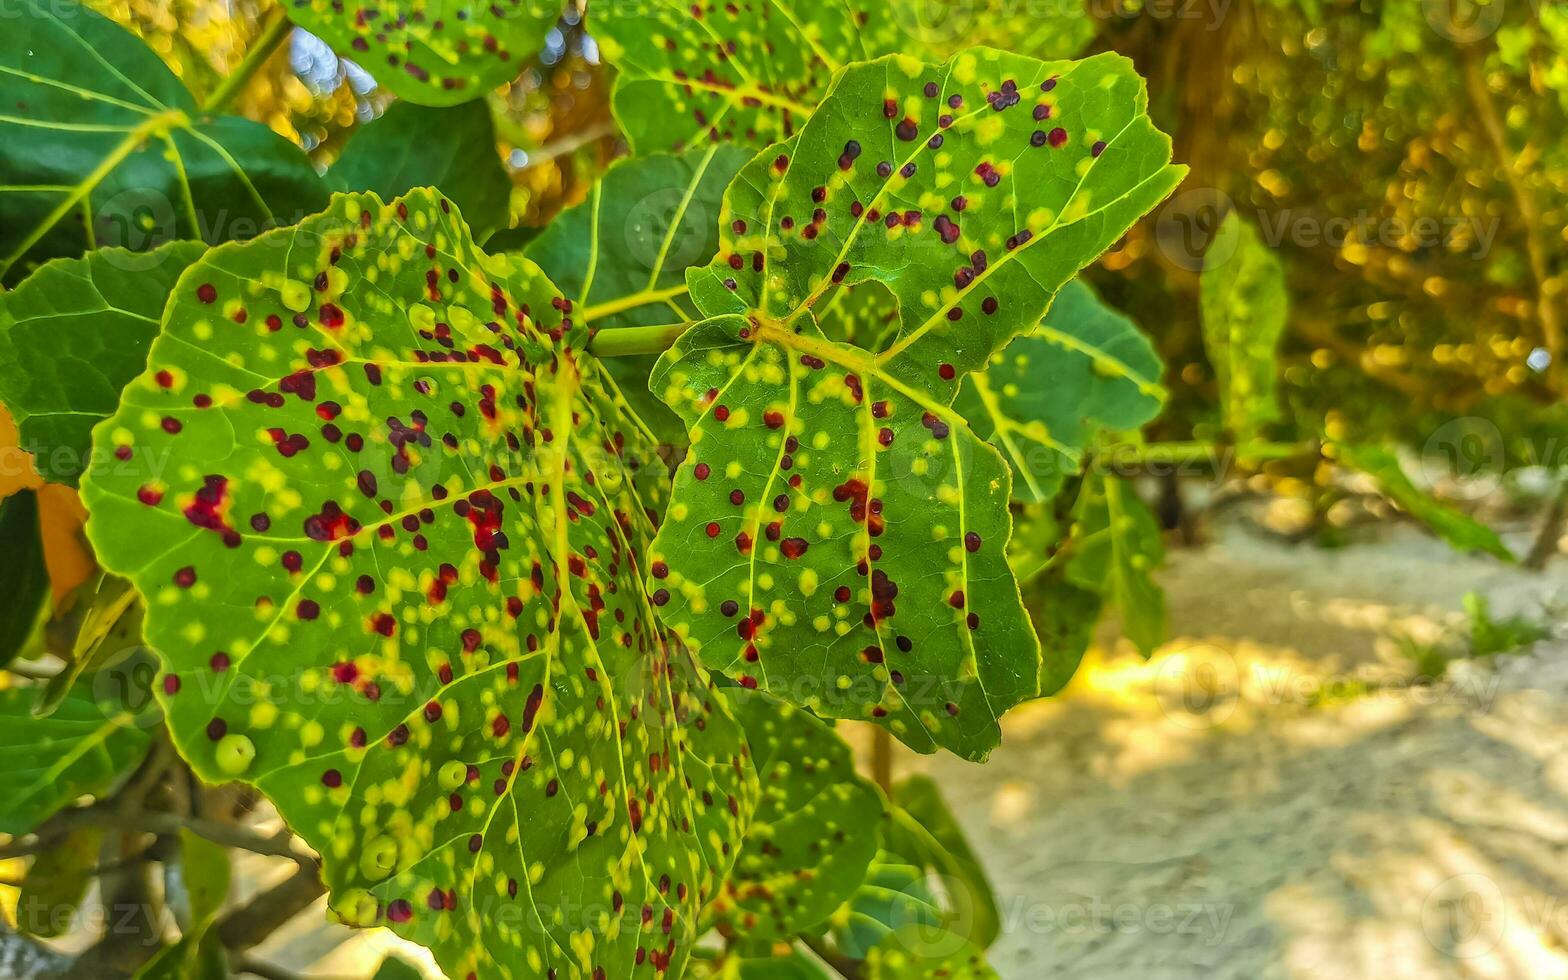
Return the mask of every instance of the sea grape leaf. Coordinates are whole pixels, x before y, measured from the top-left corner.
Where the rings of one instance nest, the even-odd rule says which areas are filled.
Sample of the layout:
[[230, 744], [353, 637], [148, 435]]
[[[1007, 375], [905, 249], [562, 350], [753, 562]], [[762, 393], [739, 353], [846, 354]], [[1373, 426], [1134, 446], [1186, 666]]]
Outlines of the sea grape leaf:
[[956, 934], [918, 925], [911, 925], [899, 929], [890, 934], [871, 950], [865, 965], [865, 980], [997, 980], [998, 976], [988, 963], [981, 949]]
[[809, 117], [827, 91], [835, 73], [848, 64], [903, 50], [908, 44], [881, 4], [862, 0], [835, 0], [807, 6], [792, 0], [760, 0], [756, 3], [695, 5], [679, 0], [649, 0], [639, 3], [610, 3], [592, 7], [589, 22], [604, 57], [618, 72], [612, 99], [613, 111], [635, 154], [680, 149], [725, 140], [758, 147], [791, 136]]
[[863, 281], [852, 286], [839, 289], [814, 314], [823, 333], [828, 339], [874, 351], [881, 351], [891, 342], [899, 326], [899, 309], [897, 300], [883, 284], [874, 279]]
[[47, 481], [75, 485], [86, 465], [93, 425], [114, 412], [122, 388], [142, 370], [166, 300], [180, 274], [208, 247], [200, 242], [172, 242], [141, 255], [121, 248], [98, 249], [80, 258], [55, 260], [42, 265], [15, 289], [0, 294], [0, 361], [9, 366], [0, 375], [0, 396], [17, 422], [21, 447], [34, 454], [36, 468]]
[[[982, 48], [940, 67], [892, 57], [844, 69], [822, 107], [790, 141], [748, 162], [725, 197], [719, 257], [688, 277], [697, 306], [707, 316], [661, 357], [650, 385], [691, 429], [692, 450], [678, 471], [669, 515], [655, 542], [652, 587], [664, 620], [697, 647], [706, 665], [828, 717], [875, 720], [920, 752], [944, 748], [980, 760], [1000, 741], [999, 714], [1035, 692], [1038, 648], [1006, 560], [1011, 476], [1003, 459], [949, 406], [963, 378], [1043, 316], [1057, 290], [1177, 184], [1184, 170], [1169, 165], [1169, 142], [1146, 117], [1144, 86], [1127, 61], [1111, 54], [1076, 63], [1045, 63]], [[898, 301], [900, 327], [889, 347], [877, 353], [828, 340], [815, 324], [813, 309], [834, 287], [882, 281]]]
[[[544, 270], [573, 304], [574, 321], [596, 330], [686, 322], [699, 317], [688, 296], [685, 277], [688, 268], [707, 264], [717, 252], [719, 214], [725, 189], [752, 154], [737, 147], [719, 145], [691, 150], [679, 155], [657, 154], [616, 162], [591, 189], [587, 200], [561, 213], [521, 252]], [[676, 416], [647, 390], [655, 356], [607, 358], [603, 363], [633, 408], [660, 443], [685, 443], [685, 429]]]
[[1060, 693], [1075, 675], [1093, 639], [1095, 626], [1105, 601], [1100, 593], [1070, 583], [1062, 576], [1050, 574], [1033, 583], [1026, 591], [1026, 601], [1042, 647], [1038, 697], [1044, 698]]
[[1239, 443], [1258, 439], [1264, 426], [1280, 417], [1275, 388], [1277, 349], [1285, 327], [1288, 302], [1282, 267], [1276, 255], [1262, 242], [1253, 226], [1233, 211], [1224, 220], [1207, 252], [1200, 284], [1200, 304], [1204, 344], [1218, 383], [1222, 421]]
[[39, 522], [38, 493], [33, 490], [21, 490], [0, 501], [0, 553], [6, 556], [0, 567], [0, 594], [6, 598], [0, 605], [0, 667], [8, 665], [26, 646], [43, 612], [49, 592], [49, 580]]
[[948, 805], [937, 782], [926, 776], [911, 776], [895, 786], [888, 846], [942, 878], [944, 902], [943, 926], [983, 948], [989, 947], [1001, 933], [1001, 915], [991, 883], [958, 821]]
[[433, 3], [428, 0], [400, 0], [380, 4], [335, 2], [331, 0], [306, 0], [285, 5], [290, 21], [320, 37], [345, 57], [351, 58], [400, 99], [427, 106], [449, 106], [482, 98], [491, 90], [515, 78], [543, 44], [546, 35], [560, 19], [564, 6], [554, 0], [504, 0]]
[[160, 475], [96, 466], [83, 479], [90, 535], [106, 568], [132, 579], [147, 603], [145, 635], [165, 664], [157, 689], [176, 745], [204, 779], [240, 779], [266, 792], [290, 826], [322, 854], [334, 914], [352, 925], [383, 925], [430, 948], [447, 975], [630, 976], [639, 957], [681, 971], [700, 909], [727, 870], [756, 795], [742, 736], [722, 697], [658, 625], [640, 581], [664, 486], [652, 449], [581, 350], [587, 331], [562, 314], [570, 305], [532, 262], [482, 254], [449, 201], [423, 189], [387, 204], [372, 194], [346, 195], [301, 225], [212, 250], [177, 283], [145, 373], [127, 387], [118, 413], [94, 433], [106, 459], [127, 451], [169, 461]]
[[876, 788], [856, 775], [853, 753], [835, 731], [809, 713], [763, 693], [742, 690], [731, 694], [731, 702], [746, 733], [762, 793], [735, 867], [706, 912], [721, 934], [755, 943], [786, 941], [826, 920], [861, 885], [878, 846], [877, 824], [882, 812], [881, 797]]
[[18, 931], [41, 938], [58, 938], [69, 931], [97, 867], [104, 831], [97, 826], [72, 830], [34, 858], [20, 889], [15, 910], [15, 919]]
[[48, 718], [34, 718], [31, 710], [37, 691], [29, 688], [12, 688], [0, 691], [0, 752], [7, 760], [8, 786], [0, 798], [0, 833], [15, 835], [28, 833], [54, 813], [84, 795], [105, 794], [141, 762], [150, 742], [147, 732], [135, 726], [135, 716], [107, 692], [99, 699], [90, 688], [78, 687]]
[[1335, 453], [1342, 464], [1370, 475], [1382, 490], [1398, 507], [1423, 524], [1453, 548], [1463, 552], [1480, 551], [1511, 563], [1516, 557], [1496, 532], [1486, 525], [1438, 499], [1416, 485], [1405, 472], [1395, 452], [1388, 447], [1368, 444], [1336, 443]]
[[378, 119], [357, 128], [324, 179], [336, 191], [373, 191], [386, 200], [418, 187], [433, 186], [447, 196], [466, 218], [476, 239], [484, 240], [510, 224], [511, 181], [498, 153], [489, 102], [480, 99], [449, 107], [429, 107], [406, 101], [395, 101]]
[[977, 434], [1000, 448], [1014, 471], [1014, 494], [1026, 501], [1042, 503], [1052, 499], [1066, 478], [1080, 470], [1083, 451], [1098, 430], [1136, 430], [1159, 415], [1167, 394], [1158, 382], [1163, 366], [1149, 341], [1130, 320], [1102, 302], [1089, 286], [1075, 278], [1063, 287], [1043, 322], [993, 357], [987, 369], [969, 376], [955, 404]]
[[892, 852], [884, 851], [879, 853], [869, 868], [865, 882], [833, 917], [830, 932], [836, 951], [852, 959], [865, 960], [879, 943], [897, 928], [913, 924], [939, 929], [947, 916], [945, 908], [930, 886], [927, 869]]
[[1166, 611], [1164, 594], [1151, 575], [1163, 560], [1164, 552], [1159, 524], [1135, 492], [1120, 476], [1103, 474], [1085, 482], [1075, 506], [1074, 552], [1066, 568], [1066, 579], [1070, 584], [1099, 593], [1118, 608], [1123, 632], [1145, 658], [1150, 657], [1166, 637]]
[[20, 0], [9, 29], [0, 34], [0, 273], [6, 285], [15, 284], [31, 266], [53, 257], [76, 256], [96, 246], [120, 246], [141, 252], [177, 238], [215, 242], [248, 237], [322, 208], [327, 190], [302, 150], [261, 124], [233, 116], [203, 117], [190, 93], [154, 52], [126, 29], [71, 0]]
[[231, 865], [227, 848], [197, 835], [183, 826], [179, 832], [180, 859], [173, 869], [177, 870], [178, 890], [182, 896], [187, 916], [185, 920], [190, 930], [202, 929], [214, 920], [225, 902], [231, 883]]

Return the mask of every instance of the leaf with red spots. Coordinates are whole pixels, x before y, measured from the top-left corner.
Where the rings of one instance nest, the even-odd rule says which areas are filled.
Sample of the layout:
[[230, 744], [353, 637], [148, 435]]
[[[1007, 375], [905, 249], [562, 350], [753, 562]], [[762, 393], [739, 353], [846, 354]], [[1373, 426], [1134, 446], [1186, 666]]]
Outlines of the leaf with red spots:
[[[616, 162], [593, 186], [586, 201], [561, 213], [521, 253], [538, 264], [574, 303], [574, 320], [594, 331], [685, 322], [701, 318], [687, 295], [686, 270], [710, 263], [718, 248], [718, 218], [724, 191], [751, 154], [737, 147], [719, 146], [692, 150], [680, 155], [658, 154]], [[661, 442], [684, 442], [685, 429], [669, 410], [649, 393], [647, 382], [655, 357], [642, 356], [606, 359], [603, 363], [635, 410]]]
[[93, 425], [114, 412], [122, 388], [143, 370], [165, 301], [181, 273], [205, 251], [203, 243], [175, 242], [141, 255], [117, 248], [92, 251], [80, 259], [60, 259], [43, 265], [14, 290], [0, 294], [0, 361], [9, 366], [0, 375], [0, 397], [18, 424], [20, 446], [33, 454], [40, 474], [49, 481], [74, 485], [86, 465]]
[[[654, 599], [707, 665], [829, 717], [873, 719], [922, 752], [944, 747], [972, 759], [984, 758], [1000, 739], [999, 714], [1036, 691], [1039, 649], [1006, 559], [1012, 475], [998, 451], [976, 436], [951, 404], [964, 378], [1043, 317], [1057, 291], [1177, 185], [1185, 170], [1169, 165], [1170, 145], [1147, 118], [1143, 85], [1127, 60], [1108, 55], [1074, 63], [1046, 63], [983, 49], [938, 66], [892, 57], [843, 70], [822, 107], [791, 141], [764, 152], [743, 169], [726, 196], [718, 258], [689, 276], [693, 298], [710, 318], [688, 331], [660, 361], [651, 387], [686, 420], [693, 442], [654, 548]], [[898, 301], [899, 325], [887, 347], [875, 353], [826, 339], [815, 320], [837, 289], [873, 280], [883, 283]], [[1046, 124], [1063, 137], [1037, 139]]]
[[1166, 394], [1158, 381], [1163, 368], [1150, 342], [1127, 318], [1102, 302], [1089, 286], [1076, 279], [1063, 286], [1044, 321], [996, 355], [986, 369], [969, 376], [955, 405], [975, 431], [1000, 449], [1014, 471], [1014, 494], [1024, 501], [1045, 502], [1053, 497], [1066, 477], [1078, 473], [1083, 452], [1097, 430], [1134, 431], [1153, 419], [1161, 411]]
[[[483, 254], [448, 201], [423, 189], [386, 205], [372, 194], [337, 196], [328, 211], [293, 227], [212, 250], [177, 282], [145, 372], [125, 389], [118, 412], [94, 431], [100, 463], [83, 480], [90, 535], [106, 568], [130, 578], [146, 601], [146, 639], [164, 661], [156, 687], [177, 747], [206, 780], [241, 779], [268, 794], [288, 824], [322, 854], [334, 914], [353, 925], [384, 925], [432, 949], [448, 976], [634, 977], [638, 962], [680, 973], [701, 909], [728, 869], [756, 796], [742, 735], [722, 696], [658, 624], [642, 581], [663, 487], [662, 465], [582, 347], [587, 331], [570, 320], [570, 304], [531, 262]], [[158, 466], [112, 466], [122, 448]]]
[[546, 35], [562, 16], [563, 4], [554, 0], [461, 0], [439, 3], [417, 0], [375, 3], [334, 0], [296, 0], [284, 6], [291, 21], [319, 37], [364, 68], [373, 78], [400, 98], [422, 105], [447, 106], [483, 98], [489, 91], [515, 78], [542, 46]]
[[822, 923], [860, 887], [878, 847], [877, 825], [882, 813], [881, 797], [876, 788], [856, 775], [852, 752], [835, 731], [808, 713], [759, 692], [731, 691], [731, 701], [746, 732], [763, 795], [733, 871], [707, 910], [708, 919], [725, 935], [754, 943], [785, 941]]
[[30, 266], [55, 257], [80, 255], [94, 245], [146, 250], [175, 239], [201, 239], [212, 243], [245, 237], [320, 209], [327, 201], [326, 189], [302, 150], [261, 124], [234, 116], [202, 117], [192, 96], [155, 53], [130, 32], [72, 0], [20, 0], [0, 37], [0, 84], [6, 109], [0, 117], [0, 185], [10, 185], [0, 196], [0, 275], [8, 285], [18, 281]]
[[649, 0], [638, 3], [609, 3], [591, 8], [589, 22], [605, 58], [618, 72], [613, 98], [614, 112], [635, 153], [685, 148], [720, 141], [759, 146], [790, 137], [809, 117], [827, 91], [835, 73], [847, 64], [899, 51], [908, 43], [881, 3], [858, 0], [838, 0], [806, 5], [793, 0], [758, 0], [742, 3], [678, 0]]
[[865, 980], [997, 980], [998, 975], [987, 961], [983, 951], [958, 935], [937, 929], [915, 925], [899, 929], [890, 934], [871, 950], [865, 965]]

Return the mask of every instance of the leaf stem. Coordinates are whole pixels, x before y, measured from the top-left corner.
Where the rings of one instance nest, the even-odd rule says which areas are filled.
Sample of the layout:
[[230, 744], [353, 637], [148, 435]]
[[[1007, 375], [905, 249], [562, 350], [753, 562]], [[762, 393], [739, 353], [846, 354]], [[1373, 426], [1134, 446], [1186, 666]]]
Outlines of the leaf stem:
[[1107, 447], [1097, 454], [1101, 462], [1113, 466], [1179, 465], [1184, 464], [1211, 464], [1217, 467], [1225, 465], [1231, 459], [1250, 461], [1266, 461], [1292, 458], [1312, 451], [1314, 445], [1309, 442], [1278, 442], [1258, 441], [1243, 443], [1230, 447], [1201, 441], [1142, 444], [1122, 443]]
[[289, 35], [293, 26], [286, 16], [284, 8], [280, 5], [268, 11], [259, 35], [235, 69], [222, 81], [201, 106], [203, 114], [216, 114], [222, 112]]
[[672, 346], [679, 337], [693, 325], [693, 321], [642, 327], [613, 328], [600, 331], [591, 338], [588, 345], [588, 352], [600, 358], [660, 353]]

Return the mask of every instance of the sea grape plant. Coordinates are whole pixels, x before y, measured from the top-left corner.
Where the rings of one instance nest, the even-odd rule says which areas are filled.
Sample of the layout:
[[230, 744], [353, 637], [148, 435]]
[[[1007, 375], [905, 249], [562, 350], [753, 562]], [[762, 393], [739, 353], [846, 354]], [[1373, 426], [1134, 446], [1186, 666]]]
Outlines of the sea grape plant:
[[[1000, 715], [1061, 680], [1053, 630], [1044, 657], [1023, 591], [1044, 583], [1135, 605], [1155, 554], [1132, 545], [1119, 481], [1077, 472], [1096, 437], [1142, 426], [1162, 404], [1158, 361], [1134, 329], [1074, 278], [1182, 181], [1130, 62], [1113, 55], [1052, 62], [976, 47], [937, 60], [892, 53], [897, 33], [868, 8], [652, 4], [603, 10], [604, 53], [621, 71], [615, 102], [634, 155], [521, 250], [487, 247], [503, 189], [473, 143], [491, 140], [472, 100], [496, 84], [546, 20], [528, 5], [364, 8], [294, 4], [287, 15], [363, 59], [405, 103], [355, 137], [327, 177], [232, 149], [203, 126], [244, 127], [202, 114], [154, 56], [99, 16], [71, 5], [27, 5], [24, 38], [0, 41], [0, 72], [51, 140], [81, 139], [94, 168], [82, 184], [12, 200], [29, 220], [10, 257], [44, 263], [0, 302], [0, 343], [18, 376], [0, 385], [28, 448], [76, 450], [49, 478], [80, 484], [90, 542], [105, 573], [86, 633], [129, 623], [159, 658], [150, 687], [174, 748], [201, 779], [254, 786], [319, 858], [333, 916], [352, 926], [384, 926], [429, 948], [448, 977], [981, 976], [999, 918], [982, 871], [932, 784], [864, 781], [834, 720], [868, 721], [916, 750], [983, 760], [1001, 740]], [[221, 157], [252, 202], [302, 203], [305, 216], [208, 236], [182, 149], [189, 140]], [[108, 180], [133, 165], [191, 211], [127, 249], [100, 248], [92, 230]], [[86, 742], [47, 742], [66, 790], [105, 794], [148, 749], [128, 707], [83, 738], [114, 739], [115, 749], [82, 765]], [[1059, 582], [1040, 565], [1059, 525], [1048, 509], [1080, 481], [1078, 522], [1107, 524]], [[35, 708], [62, 730], [106, 700], [83, 659]], [[72, 814], [53, 787], [11, 814], [18, 830]], [[156, 970], [214, 955], [208, 913]], [[20, 181], [54, 145], [20, 143], [0, 151], [0, 165]], [[71, 372], [50, 346], [93, 354]], [[408, 146], [429, 127], [457, 142]], [[113, 62], [92, 54], [91, 39], [114, 39]], [[21, 731], [24, 695], [1, 729]]]

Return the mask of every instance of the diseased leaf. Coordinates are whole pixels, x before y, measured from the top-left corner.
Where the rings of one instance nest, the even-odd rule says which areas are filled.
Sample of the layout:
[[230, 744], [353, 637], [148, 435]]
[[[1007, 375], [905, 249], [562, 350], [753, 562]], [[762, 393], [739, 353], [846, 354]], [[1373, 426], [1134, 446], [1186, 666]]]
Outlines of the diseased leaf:
[[490, 106], [484, 99], [479, 99], [453, 107], [432, 108], [401, 100], [393, 103], [378, 119], [356, 128], [340, 156], [325, 175], [326, 184], [336, 191], [373, 191], [386, 201], [418, 187], [432, 186], [445, 194], [466, 218], [476, 239], [484, 240], [510, 224], [510, 196], [513, 185], [499, 157]]
[[49, 581], [40, 529], [37, 491], [23, 490], [0, 500], [0, 553], [6, 557], [0, 564], [0, 595], [5, 597], [0, 606], [0, 667], [7, 665], [22, 651], [44, 611], [45, 601], [49, 594]]
[[[751, 154], [735, 146], [712, 146], [677, 155], [659, 154], [616, 162], [592, 188], [586, 201], [561, 213], [521, 253], [538, 264], [574, 304], [574, 320], [595, 330], [686, 322], [700, 317], [687, 294], [686, 270], [709, 263], [717, 252], [719, 213], [725, 189]], [[685, 428], [670, 410], [648, 392], [648, 379], [655, 357], [608, 358], [604, 364], [633, 408], [660, 443], [685, 443]]]
[[1066, 579], [1071, 584], [1100, 594], [1115, 605], [1120, 615], [1123, 632], [1145, 658], [1150, 657], [1166, 637], [1165, 595], [1151, 575], [1163, 560], [1164, 554], [1159, 523], [1130, 486], [1114, 474], [1102, 474], [1085, 482], [1073, 511], [1076, 522], [1074, 552], [1066, 568]]
[[865, 973], [866, 980], [997, 980], [998, 976], [986, 961], [983, 951], [955, 934], [936, 929], [915, 925], [902, 928], [890, 934], [871, 950], [866, 962]]
[[894, 809], [889, 846], [941, 878], [944, 903], [943, 926], [983, 948], [989, 947], [1001, 932], [1001, 916], [990, 881], [936, 782], [925, 776], [913, 776], [899, 783], [893, 790]]
[[1063, 286], [1045, 319], [1032, 331], [1013, 341], [985, 370], [969, 376], [955, 405], [977, 434], [995, 444], [1013, 468], [1015, 497], [1040, 504], [1053, 498], [1065, 478], [1080, 470], [1082, 453], [1098, 430], [1136, 430], [1157, 416], [1167, 395], [1158, 382], [1163, 368], [1151, 344], [1129, 319], [1103, 303], [1090, 287], [1076, 279]]
[[747, 736], [762, 795], [734, 868], [706, 913], [722, 934], [758, 944], [786, 941], [826, 920], [862, 883], [878, 845], [877, 824], [883, 810], [877, 789], [856, 775], [852, 752], [835, 731], [805, 711], [758, 692], [732, 692], [731, 701]]
[[38, 854], [30, 865], [16, 902], [15, 919], [18, 932], [42, 938], [56, 938], [68, 933], [97, 867], [103, 836], [102, 827], [73, 829], [48, 849]]
[[[1038, 647], [1006, 560], [1011, 476], [1003, 459], [949, 405], [964, 377], [1042, 317], [1056, 291], [1174, 186], [1184, 171], [1169, 165], [1169, 142], [1148, 122], [1142, 83], [1124, 58], [1104, 56], [1077, 63], [1044, 63], [984, 49], [939, 67], [893, 57], [844, 69], [822, 107], [787, 144], [764, 152], [743, 169], [725, 198], [719, 256], [689, 276], [693, 298], [709, 319], [688, 330], [660, 360], [650, 385], [691, 428], [692, 450], [678, 472], [668, 519], [655, 542], [652, 589], [664, 619], [698, 648], [705, 664], [828, 717], [874, 719], [918, 751], [942, 747], [981, 760], [1000, 740], [999, 714], [1036, 691]], [[878, 354], [825, 339], [812, 312], [837, 288], [877, 278], [899, 299], [899, 330]]]
[[1493, 529], [1445, 503], [1415, 485], [1406, 474], [1395, 452], [1386, 446], [1340, 443], [1334, 447], [1337, 458], [1345, 465], [1370, 475], [1386, 495], [1403, 510], [1428, 528], [1455, 549], [1463, 552], [1480, 551], [1505, 561], [1514, 561], [1516, 557]]
[[131, 579], [147, 601], [146, 638], [165, 661], [158, 689], [175, 743], [202, 778], [253, 783], [322, 855], [334, 913], [352, 925], [383, 925], [430, 948], [448, 976], [630, 976], [639, 957], [680, 973], [702, 907], [731, 863], [756, 793], [740, 731], [718, 693], [658, 625], [640, 581], [664, 486], [649, 445], [581, 349], [587, 331], [562, 314], [570, 306], [533, 263], [483, 255], [445, 198], [420, 190], [387, 205], [371, 194], [336, 197], [328, 212], [254, 241], [213, 249], [178, 282], [145, 373], [127, 388], [118, 414], [95, 431], [106, 457], [123, 447], [169, 460], [161, 476], [94, 467], [83, 481], [91, 536], [106, 567]]
[[1275, 391], [1277, 348], [1285, 327], [1288, 303], [1282, 267], [1273, 252], [1263, 244], [1253, 226], [1233, 211], [1223, 221], [1207, 251], [1201, 279], [1201, 309], [1204, 344], [1218, 382], [1222, 420], [1239, 444], [1255, 440], [1264, 426], [1280, 417]]
[[214, 242], [245, 238], [322, 208], [327, 191], [302, 151], [261, 124], [233, 116], [202, 117], [190, 93], [159, 58], [130, 32], [72, 0], [20, 0], [6, 31], [0, 33], [0, 226], [0, 278], [12, 285], [32, 266], [54, 257], [77, 256], [96, 246], [121, 246], [141, 252], [178, 238]]
[[440, 4], [424, 0], [394, 0], [380, 4], [335, 2], [331, 0], [298, 0], [285, 6], [290, 20], [326, 41], [345, 57], [351, 58], [399, 98], [422, 105], [447, 106], [482, 98], [491, 90], [515, 78], [543, 45], [546, 34], [562, 16], [563, 4], [552, 0], [457, 0]]
[[835, 73], [846, 65], [903, 50], [906, 40], [886, 14], [885, 5], [861, 0], [835, 0], [806, 6], [793, 0], [759, 0], [755, 3], [695, 5], [679, 0], [649, 0], [639, 3], [609, 3], [591, 8], [589, 22], [606, 61], [618, 69], [612, 108], [636, 155], [731, 140], [758, 147], [789, 137], [806, 121], [827, 91]]
[[106, 690], [98, 700], [90, 689], [76, 688], [49, 718], [33, 718], [31, 708], [37, 692], [29, 688], [12, 688], [0, 691], [0, 753], [7, 761], [7, 791], [0, 794], [0, 833], [15, 835], [29, 833], [52, 814], [84, 795], [100, 795], [110, 790], [142, 760], [150, 741], [147, 733], [135, 726], [135, 717]]
[[180, 274], [207, 249], [199, 242], [173, 242], [141, 255], [118, 248], [95, 250], [81, 258], [55, 260], [40, 267], [18, 287], [0, 295], [0, 361], [9, 366], [0, 375], [0, 395], [18, 423], [21, 447], [34, 454], [39, 473], [49, 481], [74, 485], [86, 466], [93, 425], [114, 412], [122, 388], [142, 371], [167, 298]]

